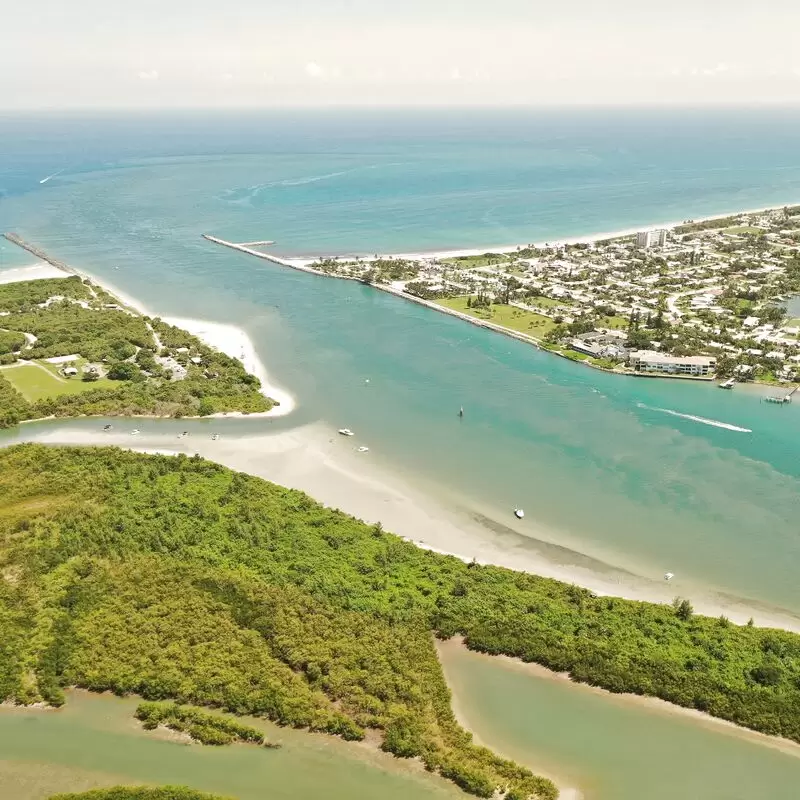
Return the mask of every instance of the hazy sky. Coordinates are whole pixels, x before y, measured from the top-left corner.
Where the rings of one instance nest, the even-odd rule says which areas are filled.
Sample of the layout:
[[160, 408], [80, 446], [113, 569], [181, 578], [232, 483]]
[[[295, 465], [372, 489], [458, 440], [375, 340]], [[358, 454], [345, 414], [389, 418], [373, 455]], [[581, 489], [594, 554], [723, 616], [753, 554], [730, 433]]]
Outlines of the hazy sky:
[[800, 0], [389, 0], [9, 0], [0, 17], [0, 108], [37, 107], [259, 106], [341, 104], [429, 104], [678, 103], [756, 101], [800, 102]]

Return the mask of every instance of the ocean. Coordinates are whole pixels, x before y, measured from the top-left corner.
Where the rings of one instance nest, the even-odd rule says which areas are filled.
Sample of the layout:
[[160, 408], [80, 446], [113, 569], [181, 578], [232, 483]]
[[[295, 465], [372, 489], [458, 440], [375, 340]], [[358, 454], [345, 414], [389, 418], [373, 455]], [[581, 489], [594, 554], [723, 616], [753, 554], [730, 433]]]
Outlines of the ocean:
[[[556, 545], [566, 563], [582, 557], [653, 579], [673, 571], [677, 593], [712, 591], [799, 613], [800, 515], [800, 413], [797, 406], [770, 406], [748, 388], [723, 393], [713, 386], [619, 377], [600, 373], [364, 286], [297, 273], [207, 243], [202, 232], [234, 240], [275, 239], [275, 251], [285, 255], [393, 252], [523, 244], [800, 201], [800, 110], [761, 109], [611, 110], [294, 111], [288, 112], [0, 116], [0, 230], [15, 230], [53, 255], [112, 283], [157, 313], [235, 323], [247, 329], [274, 379], [297, 396], [298, 409], [286, 419], [261, 425], [297, 426], [311, 421], [356, 429], [374, 459], [437, 499], [495, 525], [499, 537], [508, 523], [520, 534], [513, 547]], [[0, 247], [0, 269], [31, 262], [5, 242]], [[510, 510], [523, 506], [526, 523], [514, 524]]]

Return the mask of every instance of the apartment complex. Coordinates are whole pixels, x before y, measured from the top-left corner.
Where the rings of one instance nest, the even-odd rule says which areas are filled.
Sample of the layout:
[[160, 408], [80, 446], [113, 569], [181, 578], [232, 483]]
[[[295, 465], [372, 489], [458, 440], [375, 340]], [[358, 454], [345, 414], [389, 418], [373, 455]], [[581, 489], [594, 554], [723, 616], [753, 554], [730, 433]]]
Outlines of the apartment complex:
[[685, 357], [673, 356], [653, 351], [633, 351], [629, 357], [629, 364], [635, 370], [643, 372], [677, 375], [706, 376], [713, 374], [716, 367], [716, 359], [708, 356], [689, 356]]
[[641, 231], [637, 233], [636, 238], [637, 247], [644, 249], [652, 247], [662, 247], [666, 245], [667, 239], [667, 231], [663, 229], [657, 230]]

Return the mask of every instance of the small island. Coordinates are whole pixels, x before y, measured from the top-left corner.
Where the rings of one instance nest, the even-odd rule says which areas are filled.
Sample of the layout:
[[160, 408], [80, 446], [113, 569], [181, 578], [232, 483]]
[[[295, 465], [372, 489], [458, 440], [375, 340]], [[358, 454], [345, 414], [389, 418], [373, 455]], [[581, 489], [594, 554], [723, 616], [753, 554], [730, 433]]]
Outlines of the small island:
[[139, 313], [87, 278], [65, 273], [65, 277], [0, 284], [0, 428], [13, 426], [22, 421], [52, 417], [119, 416], [198, 417], [235, 412], [244, 413], [266, 413], [277, 403], [263, 394], [260, 379], [247, 371], [241, 361], [211, 347], [195, 336], [160, 319]]
[[589, 366], [629, 375], [710, 380], [714, 378], [787, 385], [800, 380], [800, 307], [791, 314], [786, 301], [800, 292], [800, 206], [735, 214], [614, 236], [555, 244], [524, 245], [482, 253], [469, 251], [385, 256], [288, 259], [268, 254], [257, 243], [237, 244], [206, 235], [206, 239], [283, 265], [332, 277], [356, 280], [525, 341]]

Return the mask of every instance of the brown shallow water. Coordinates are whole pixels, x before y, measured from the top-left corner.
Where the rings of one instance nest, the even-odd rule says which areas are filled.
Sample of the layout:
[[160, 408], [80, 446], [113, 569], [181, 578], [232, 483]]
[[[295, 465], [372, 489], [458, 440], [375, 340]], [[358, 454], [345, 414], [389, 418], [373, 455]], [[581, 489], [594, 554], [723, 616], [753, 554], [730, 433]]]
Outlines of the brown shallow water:
[[283, 745], [277, 750], [245, 745], [216, 748], [187, 743], [142, 730], [132, 716], [138, 700], [70, 691], [67, 704], [60, 711], [0, 707], [0, 797], [4, 800], [40, 800], [57, 792], [123, 784], [179, 784], [244, 800], [309, 800], [324, 797], [328, 800], [406, 800], [455, 800], [464, 796], [444, 780], [430, 776], [414, 763], [396, 760], [365, 745], [352, 745], [332, 737], [279, 728], [261, 720], [247, 720], [265, 730], [268, 739]]
[[800, 795], [800, 745], [764, 736], [654, 701], [627, 695], [614, 695], [569, 681], [543, 669], [514, 660], [473, 653], [453, 640], [439, 645], [439, 651], [459, 719], [485, 745], [556, 780], [560, 786], [576, 787], [586, 800], [796, 800]]

